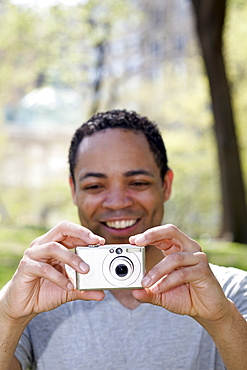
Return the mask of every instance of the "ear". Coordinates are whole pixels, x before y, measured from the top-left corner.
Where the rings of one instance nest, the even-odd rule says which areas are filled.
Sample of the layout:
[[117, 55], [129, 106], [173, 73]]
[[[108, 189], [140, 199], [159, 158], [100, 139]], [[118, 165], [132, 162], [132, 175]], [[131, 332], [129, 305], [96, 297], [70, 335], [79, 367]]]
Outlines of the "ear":
[[70, 174], [69, 178], [69, 182], [72, 196], [73, 201], [76, 206], [77, 204], [77, 200], [75, 186], [73, 179], [72, 178]]
[[172, 171], [172, 170], [168, 169], [164, 177], [163, 187], [164, 201], [165, 202], [169, 199], [171, 195], [172, 185], [174, 175]]

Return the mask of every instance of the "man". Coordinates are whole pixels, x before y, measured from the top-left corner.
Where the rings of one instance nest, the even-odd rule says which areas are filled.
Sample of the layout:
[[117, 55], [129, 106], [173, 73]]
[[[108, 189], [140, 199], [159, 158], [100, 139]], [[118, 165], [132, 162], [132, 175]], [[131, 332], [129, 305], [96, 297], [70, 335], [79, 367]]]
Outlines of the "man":
[[[206, 257], [198, 244], [172, 225], [161, 225], [163, 214], [163, 203], [170, 198], [173, 174], [168, 166], [165, 148], [157, 128], [147, 119], [132, 112], [118, 110], [96, 115], [76, 131], [72, 141], [69, 154], [70, 172], [70, 183], [73, 200], [78, 209], [81, 226], [64, 221], [34, 241], [25, 253], [14, 276], [1, 293], [0, 308], [0, 369], [36, 368], [41, 369], [208, 369], [247, 369], [247, 324], [245, 320], [247, 316], [247, 273], [240, 270], [209, 265]], [[103, 291], [76, 291], [66, 272], [65, 263], [78, 273], [86, 274], [90, 267], [70, 250], [76, 246], [85, 246], [89, 244], [105, 244], [128, 243], [146, 247], [146, 275], [142, 282], [144, 289]]]

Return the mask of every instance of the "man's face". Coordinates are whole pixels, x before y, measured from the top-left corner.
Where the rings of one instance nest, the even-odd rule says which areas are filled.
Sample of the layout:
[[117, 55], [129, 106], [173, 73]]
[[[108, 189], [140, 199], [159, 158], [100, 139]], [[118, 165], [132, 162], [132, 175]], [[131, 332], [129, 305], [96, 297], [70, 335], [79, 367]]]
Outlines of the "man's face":
[[144, 231], [149, 228], [160, 224], [163, 217], [163, 204], [170, 196], [172, 177], [172, 172], [168, 171], [163, 183], [160, 176], [160, 171], [155, 161], [144, 134], [122, 129], [107, 129], [84, 138], [79, 147], [77, 161], [74, 173], [75, 179], [75, 185], [70, 181], [74, 203], [77, 205], [81, 224], [97, 234], [105, 238], [107, 243], [127, 243], [130, 236]]

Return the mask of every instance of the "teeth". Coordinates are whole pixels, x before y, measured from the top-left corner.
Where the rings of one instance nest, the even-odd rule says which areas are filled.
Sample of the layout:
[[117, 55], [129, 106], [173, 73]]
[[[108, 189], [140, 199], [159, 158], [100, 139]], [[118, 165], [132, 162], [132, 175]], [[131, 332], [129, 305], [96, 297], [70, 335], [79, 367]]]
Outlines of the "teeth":
[[130, 227], [136, 223], [136, 220], [118, 220], [116, 221], [110, 221], [106, 222], [106, 225], [111, 228], [119, 229], [123, 229], [129, 227]]

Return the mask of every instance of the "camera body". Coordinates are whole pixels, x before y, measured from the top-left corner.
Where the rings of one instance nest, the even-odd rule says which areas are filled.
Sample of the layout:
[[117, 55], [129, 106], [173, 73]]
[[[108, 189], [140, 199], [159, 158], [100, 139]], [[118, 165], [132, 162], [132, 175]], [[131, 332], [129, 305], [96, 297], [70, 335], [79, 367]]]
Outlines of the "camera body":
[[85, 247], [76, 247], [75, 251], [90, 268], [89, 272], [85, 274], [76, 273], [76, 288], [79, 290], [105, 290], [142, 288], [141, 281], [145, 273], [145, 248], [127, 244], [111, 244], [109, 245], [92, 245]]

